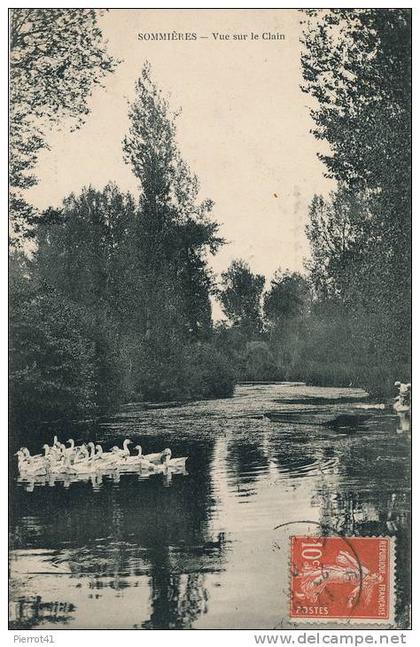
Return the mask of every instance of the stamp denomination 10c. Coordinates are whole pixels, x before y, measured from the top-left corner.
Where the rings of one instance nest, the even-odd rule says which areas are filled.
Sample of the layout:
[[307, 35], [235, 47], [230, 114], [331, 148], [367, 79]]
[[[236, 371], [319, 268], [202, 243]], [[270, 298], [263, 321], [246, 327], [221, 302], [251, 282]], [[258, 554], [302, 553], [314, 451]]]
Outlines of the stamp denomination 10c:
[[331, 621], [345, 624], [352, 623], [393, 624], [394, 610], [394, 540], [389, 537], [335, 537], [292, 536], [290, 542], [290, 595], [289, 614], [291, 619], [298, 622], [319, 622]]

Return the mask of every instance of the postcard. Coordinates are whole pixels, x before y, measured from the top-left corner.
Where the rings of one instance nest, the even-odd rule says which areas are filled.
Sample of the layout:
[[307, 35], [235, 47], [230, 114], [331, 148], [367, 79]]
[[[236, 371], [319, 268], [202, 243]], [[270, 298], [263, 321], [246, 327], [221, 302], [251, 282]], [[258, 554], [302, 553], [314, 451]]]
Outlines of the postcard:
[[9, 181], [10, 466], [9, 627], [19, 637], [23, 630], [182, 630], [258, 630], [256, 643], [285, 630], [409, 630], [411, 624], [411, 10], [406, 8], [258, 9], [168, 9], [14, 8], [9, 10], [10, 116]]

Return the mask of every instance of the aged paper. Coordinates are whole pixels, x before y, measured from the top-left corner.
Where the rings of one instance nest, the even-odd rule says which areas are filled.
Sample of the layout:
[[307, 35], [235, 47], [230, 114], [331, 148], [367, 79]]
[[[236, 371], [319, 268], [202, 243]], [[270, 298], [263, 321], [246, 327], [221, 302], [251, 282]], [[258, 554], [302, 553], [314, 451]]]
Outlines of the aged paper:
[[10, 10], [10, 212], [10, 571], [9, 626], [11, 630], [98, 629], [247, 629], [258, 631], [358, 629], [403, 630], [411, 628], [411, 9], [112, 9], [16, 8]]

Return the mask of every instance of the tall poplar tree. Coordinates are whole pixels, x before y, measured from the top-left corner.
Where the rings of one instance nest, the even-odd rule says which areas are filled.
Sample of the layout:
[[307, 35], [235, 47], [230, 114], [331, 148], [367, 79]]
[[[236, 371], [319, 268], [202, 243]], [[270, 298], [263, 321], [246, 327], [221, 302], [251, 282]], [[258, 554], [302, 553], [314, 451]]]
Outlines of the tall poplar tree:
[[140, 211], [137, 234], [138, 256], [141, 278], [141, 296], [138, 304], [143, 314], [143, 350], [140, 361], [143, 367], [143, 376], [148, 375], [148, 385], [153, 384], [156, 391], [168, 388], [170, 383], [182, 380], [182, 349], [187, 343], [208, 338], [211, 332], [210, 292], [212, 288], [212, 277], [206, 261], [207, 253], [215, 253], [223, 241], [217, 236], [218, 224], [211, 219], [212, 200], [199, 201], [199, 182], [181, 156], [176, 139], [176, 114], [171, 112], [168, 102], [151, 78], [150, 64], [146, 63], [136, 84], [136, 96], [130, 107], [130, 129], [123, 142], [124, 157], [140, 184]]

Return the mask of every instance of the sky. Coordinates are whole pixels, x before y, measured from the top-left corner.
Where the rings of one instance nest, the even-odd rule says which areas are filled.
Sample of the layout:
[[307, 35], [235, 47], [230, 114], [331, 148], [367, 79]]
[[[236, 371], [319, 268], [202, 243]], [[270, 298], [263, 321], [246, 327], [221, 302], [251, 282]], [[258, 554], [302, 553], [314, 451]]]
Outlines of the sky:
[[[122, 190], [137, 191], [137, 180], [123, 160], [121, 142], [128, 129], [128, 102], [134, 98], [134, 84], [146, 59], [151, 63], [153, 79], [168, 97], [173, 109], [183, 108], [178, 120], [177, 140], [182, 155], [199, 178], [202, 198], [210, 198], [215, 202], [214, 217], [221, 224], [220, 233], [228, 242], [209, 263], [217, 274], [227, 268], [234, 257], [248, 261], [253, 271], [264, 274], [268, 282], [277, 268], [300, 271], [309, 252], [305, 231], [309, 201], [315, 193], [327, 194], [335, 185], [323, 176], [324, 168], [316, 153], [328, 150], [311, 134], [310, 97], [301, 91], [300, 48], [300, 13], [296, 10], [116, 10], [108, 11], [99, 21], [112, 54], [122, 60], [115, 72], [105, 78], [104, 88], [96, 88], [89, 101], [90, 113], [80, 131], [70, 132], [67, 122], [49, 135], [50, 150], [42, 151], [35, 172], [40, 181], [26, 195], [39, 208], [60, 205], [63, 197], [88, 185], [99, 188], [114, 180]], [[197, 41], [139, 41], [138, 33], [173, 32], [196, 32]], [[234, 34], [247, 34], [247, 39], [235, 40]], [[229, 35], [229, 39], [215, 38], [213, 34]], [[284, 39], [274, 38], [275, 34], [284, 34]], [[251, 41], [251, 32], [260, 37]]]

